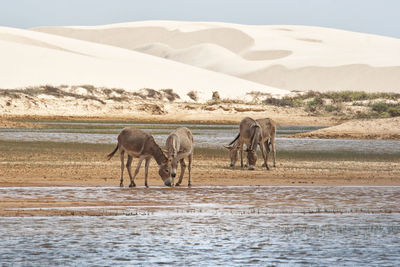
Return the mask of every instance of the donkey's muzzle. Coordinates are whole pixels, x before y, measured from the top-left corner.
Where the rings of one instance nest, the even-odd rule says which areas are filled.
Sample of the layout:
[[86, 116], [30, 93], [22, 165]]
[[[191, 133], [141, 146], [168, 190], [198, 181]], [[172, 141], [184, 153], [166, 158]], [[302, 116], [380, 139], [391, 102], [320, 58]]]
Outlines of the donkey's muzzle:
[[165, 180], [164, 183], [166, 186], [171, 186], [171, 182], [172, 180], [173, 179], [169, 178]]
[[176, 177], [176, 173], [171, 173], [172, 178], [175, 178]]

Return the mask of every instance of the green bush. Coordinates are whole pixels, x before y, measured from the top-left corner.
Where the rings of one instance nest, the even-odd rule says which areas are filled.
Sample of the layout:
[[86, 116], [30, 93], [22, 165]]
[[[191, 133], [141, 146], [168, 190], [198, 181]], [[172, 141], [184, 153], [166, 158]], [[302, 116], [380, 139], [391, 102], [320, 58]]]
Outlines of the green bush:
[[394, 106], [396, 107], [391, 107], [388, 109], [388, 113], [389, 113], [391, 117], [395, 117], [400, 116], [400, 106]]
[[328, 112], [338, 112], [342, 110], [342, 106], [340, 104], [336, 104], [334, 105], [326, 105], [325, 107], [325, 111]]
[[372, 105], [372, 111], [374, 111], [380, 113], [387, 112], [389, 108], [389, 105], [385, 103], [379, 102]]
[[313, 106], [318, 107], [323, 105], [323, 99], [319, 96], [317, 96], [312, 99], [314, 100], [308, 101], [307, 105], [309, 106]]

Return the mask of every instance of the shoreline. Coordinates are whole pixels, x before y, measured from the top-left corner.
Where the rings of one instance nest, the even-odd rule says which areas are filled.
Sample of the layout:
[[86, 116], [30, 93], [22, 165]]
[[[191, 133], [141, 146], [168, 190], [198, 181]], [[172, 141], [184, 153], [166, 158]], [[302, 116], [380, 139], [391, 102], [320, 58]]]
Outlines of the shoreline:
[[[381, 119], [372, 119], [348, 120], [341, 123], [339, 118], [327, 117], [303, 117], [296, 118], [296, 121], [285, 119], [276, 120], [276, 117], [270, 116], [277, 122], [277, 126], [320, 126], [325, 128], [313, 131], [284, 136], [287, 138], [307, 138], [330, 139], [369, 140], [400, 140], [400, 117]], [[36, 115], [4, 115], [0, 116], [0, 128], [44, 128], [47, 126], [34, 122], [72, 122], [127, 123], [138, 123], [149, 124], [156, 123], [179, 124], [198, 124], [202, 125], [209, 124], [238, 124], [242, 118], [248, 116], [254, 118], [263, 118], [262, 114], [246, 113], [233, 116], [224, 114], [217, 113], [213, 114], [201, 115], [196, 118], [192, 117], [180, 117], [178, 113], [170, 116], [164, 115], [122, 116], [58, 116]]]
[[[195, 151], [192, 172], [192, 188], [187, 187], [187, 171], [180, 187], [170, 188], [163, 186], [163, 182], [158, 175], [158, 168], [153, 159], [150, 163], [149, 174], [149, 189], [144, 188], [144, 165], [140, 170], [135, 180], [138, 188], [128, 188], [129, 180], [126, 169], [124, 177], [124, 186], [121, 190], [152, 190], [170, 190], [178, 192], [182, 190], [196, 190], [196, 186], [220, 186], [224, 187], [239, 186], [249, 186], [255, 189], [259, 186], [290, 186], [294, 187], [343, 186], [400, 186], [400, 158], [396, 155], [367, 155], [357, 154], [345, 155], [332, 153], [328, 154], [314, 153], [300, 153], [277, 151], [277, 167], [268, 171], [261, 166], [261, 156], [257, 163], [256, 170], [252, 171], [240, 168], [237, 163], [235, 168], [229, 168], [229, 154], [222, 150], [217, 153], [199, 149]], [[116, 145], [71, 143], [37, 142], [0, 141], [0, 188], [15, 187], [55, 187], [70, 190], [80, 187], [96, 187], [100, 189], [106, 187], [119, 188], [120, 172], [120, 161], [118, 156], [114, 156], [110, 161], [106, 161], [106, 156]], [[104, 216], [104, 209], [75, 211], [74, 208], [95, 207], [141, 206], [135, 201], [76, 201], [68, 199], [62, 200], [55, 198], [40, 198], [26, 199], [22, 196], [16, 196], [11, 198], [5, 198], [0, 200], [0, 217], [57, 216]], [[136, 167], [137, 159], [134, 159], [132, 167]], [[105, 215], [118, 215], [111, 212]]]

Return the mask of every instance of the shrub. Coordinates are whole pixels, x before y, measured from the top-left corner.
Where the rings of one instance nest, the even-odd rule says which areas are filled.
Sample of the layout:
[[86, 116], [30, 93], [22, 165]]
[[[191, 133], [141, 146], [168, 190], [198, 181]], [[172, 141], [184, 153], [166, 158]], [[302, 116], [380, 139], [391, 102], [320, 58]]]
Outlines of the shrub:
[[400, 116], [400, 106], [395, 106], [397, 107], [391, 107], [388, 109], [388, 113], [389, 113], [391, 117], [395, 117]]
[[195, 101], [197, 102], [198, 100], [198, 95], [196, 91], [191, 91], [186, 94], [190, 97], [188, 98], [190, 98]]
[[339, 104], [335, 104], [337, 105], [329, 105], [325, 106], [325, 111], [328, 112], [338, 112], [342, 110], [342, 106]]
[[267, 98], [264, 102], [264, 104], [272, 105], [277, 106], [285, 106], [294, 107], [301, 106], [302, 104], [302, 99], [300, 98], [286, 97], [284, 97], [280, 99], [274, 98]]
[[379, 113], [387, 112], [389, 108], [389, 105], [385, 103], [379, 102], [372, 105], [372, 110]]

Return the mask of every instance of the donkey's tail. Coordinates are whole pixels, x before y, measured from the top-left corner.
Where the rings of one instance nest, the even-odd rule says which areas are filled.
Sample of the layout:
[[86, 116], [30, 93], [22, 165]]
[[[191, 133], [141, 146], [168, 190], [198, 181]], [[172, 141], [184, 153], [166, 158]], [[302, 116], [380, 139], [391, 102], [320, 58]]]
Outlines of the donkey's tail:
[[257, 149], [258, 139], [260, 131], [260, 126], [256, 125], [253, 125], [252, 127], [254, 130], [250, 139], [250, 146], [248, 147], [248, 151], [252, 151]]
[[119, 147], [118, 143], [116, 147], [114, 150], [115, 151], [113, 151], [109, 154], [107, 156], [107, 160], [110, 160], [114, 155], [117, 151]]
[[240, 136], [240, 133], [238, 133], [238, 134], [233, 141], [228, 144], [231, 145], [235, 142], [236, 142], [236, 139], [237, 141]]

